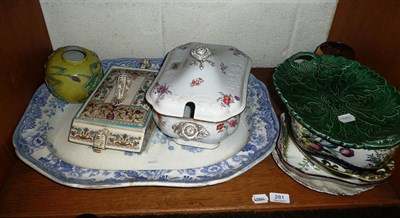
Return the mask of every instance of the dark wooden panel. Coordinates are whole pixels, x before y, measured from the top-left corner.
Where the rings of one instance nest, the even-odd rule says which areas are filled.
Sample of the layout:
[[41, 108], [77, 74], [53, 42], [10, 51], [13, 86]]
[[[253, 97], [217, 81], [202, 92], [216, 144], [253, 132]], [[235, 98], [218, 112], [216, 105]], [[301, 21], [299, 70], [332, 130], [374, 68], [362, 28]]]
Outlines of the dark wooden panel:
[[52, 50], [51, 45], [45, 24], [39, 2], [38, 0], [33, 1], [15, 0], [3, 0], [0, 4], [0, 51], [1, 69], [0, 73], [1, 77], [0, 82], [0, 113], [2, 117], [0, 124], [0, 186], [2, 183], [15, 157], [11, 139], [13, 131], [22, 115], [35, 89], [43, 82], [43, 64]]
[[400, 90], [400, 1], [396, 0], [340, 0], [336, 12], [329, 37], [329, 40], [336, 41], [340, 41], [350, 45], [356, 50], [356, 59], [365, 65], [376, 71], [386, 78], [390, 84], [394, 85]]
[[[329, 37], [330, 41], [340, 41], [352, 46], [356, 53], [356, 59], [380, 74], [391, 84], [400, 90], [400, 1], [396, 0], [340, 0], [336, 12]], [[396, 164], [396, 169], [392, 176], [391, 181], [397, 193], [400, 195], [400, 154], [395, 158]]]

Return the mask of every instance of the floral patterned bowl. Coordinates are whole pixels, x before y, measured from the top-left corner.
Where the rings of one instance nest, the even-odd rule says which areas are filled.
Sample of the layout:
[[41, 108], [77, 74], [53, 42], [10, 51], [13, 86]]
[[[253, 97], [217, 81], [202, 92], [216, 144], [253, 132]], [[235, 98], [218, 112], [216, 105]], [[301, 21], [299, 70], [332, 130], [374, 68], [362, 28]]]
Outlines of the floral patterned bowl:
[[301, 52], [294, 55], [278, 66], [273, 76], [274, 87], [285, 104], [292, 119], [292, 128], [296, 142], [306, 150], [330, 156], [359, 168], [378, 169], [387, 163], [394, 155], [400, 142], [400, 93], [392, 86], [388, 85], [385, 79], [375, 72], [357, 62], [340, 57], [329, 56], [325, 55], [320, 56], [307, 52]]
[[173, 138], [178, 144], [211, 149], [217, 147], [220, 142], [236, 131], [241, 115], [245, 109], [246, 105], [247, 85], [251, 67], [251, 59], [241, 51], [231, 46], [196, 43], [189, 43], [177, 47], [169, 52], [157, 77], [147, 92], [146, 97], [154, 112], [154, 121], [163, 133]]
[[378, 149], [358, 148], [353, 148], [341, 145], [337, 143], [333, 143], [313, 133], [302, 125], [296, 118], [292, 117], [291, 122], [291, 127], [295, 142], [304, 150], [308, 153], [309, 156], [316, 156], [325, 157], [329, 160], [330, 159], [337, 163], [342, 163], [349, 166], [345, 167], [349, 169], [354, 169], [359, 171], [365, 169], [381, 169], [390, 162], [398, 149], [398, 146], [387, 148]]

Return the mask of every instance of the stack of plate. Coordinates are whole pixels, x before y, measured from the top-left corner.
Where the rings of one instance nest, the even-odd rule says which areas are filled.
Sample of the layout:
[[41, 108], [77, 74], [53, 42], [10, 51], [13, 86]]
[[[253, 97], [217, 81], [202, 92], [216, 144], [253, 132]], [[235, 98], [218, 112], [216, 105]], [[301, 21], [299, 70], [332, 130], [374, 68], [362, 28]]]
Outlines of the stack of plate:
[[303, 52], [293, 56], [278, 66], [273, 76], [275, 88], [288, 109], [290, 117], [290, 130], [292, 137], [287, 136], [286, 122], [282, 122], [282, 130], [279, 145], [274, 153], [274, 158], [280, 168], [297, 181], [312, 189], [331, 194], [354, 195], [371, 188], [387, 179], [393, 173], [394, 163], [393, 158], [398, 149], [400, 141], [400, 93], [375, 72], [355, 61], [348, 60], [342, 57], [326, 56], [317, 56], [312, 53]]
[[280, 136], [276, 147], [272, 154], [273, 159], [284, 172], [296, 181], [304, 186], [313, 190], [334, 195], [355, 195], [370, 189], [384, 180], [392, 173], [394, 162], [391, 162], [390, 166], [386, 167], [386, 173], [372, 172], [360, 172], [348, 171], [340, 166], [331, 161], [327, 164], [323, 164], [323, 161], [315, 159], [302, 150], [298, 144], [295, 141], [287, 126], [285, 118], [285, 114], [281, 114], [281, 123]]

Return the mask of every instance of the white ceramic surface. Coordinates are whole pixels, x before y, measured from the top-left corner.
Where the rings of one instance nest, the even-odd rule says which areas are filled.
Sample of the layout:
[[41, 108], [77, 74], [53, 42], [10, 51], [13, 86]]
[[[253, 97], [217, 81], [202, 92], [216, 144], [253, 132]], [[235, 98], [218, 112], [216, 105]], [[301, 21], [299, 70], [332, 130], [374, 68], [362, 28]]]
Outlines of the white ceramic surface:
[[246, 105], [247, 87], [251, 64], [251, 59], [244, 53], [232, 46], [208, 44], [192, 42], [177, 47], [169, 52], [158, 75], [146, 94], [146, 99], [153, 108], [156, 115], [155, 122], [164, 134], [174, 138], [180, 144], [204, 148], [216, 148], [220, 142], [236, 131], [240, 116]]
[[[226, 140], [229, 137], [237, 130], [241, 121], [242, 113], [246, 113], [245, 111], [240, 114], [229, 119], [218, 123], [202, 121], [185, 118], [180, 118], [162, 115], [154, 111], [153, 112], [153, 118], [158, 127], [162, 133], [170, 137], [174, 137], [174, 141], [178, 144], [183, 145], [201, 148], [211, 149], [215, 149], [223, 143], [222, 141]], [[186, 135], [182, 136], [178, 135], [184, 132], [185, 128], [196, 128], [196, 129], [191, 136]], [[207, 137], [196, 138], [196, 134], [200, 131], [207, 131]], [[194, 136], [194, 140], [187, 140], [187, 138]], [[176, 131], [182, 131], [180, 133]]]
[[239, 123], [237, 133], [223, 141], [219, 147], [213, 150], [207, 149], [195, 148], [178, 145], [170, 138], [161, 133], [158, 129], [154, 130], [147, 145], [145, 145], [141, 153], [137, 153], [106, 149], [100, 154], [93, 152], [92, 147], [68, 141], [68, 136], [71, 120], [76, 112], [76, 107], [68, 105], [64, 108], [64, 112], [57, 113], [58, 115], [48, 119], [48, 125], [53, 127], [47, 130], [47, 141], [52, 150], [52, 153], [60, 159], [72, 165], [84, 168], [106, 170], [157, 170], [188, 169], [206, 166], [218, 163], [225, 160], [238, 153], [247, 143], [251, 121], [251, 115], [247, 113], [246, 119]]
[[242, 112], [246, 104], [246, 96], [249, 73], [252, 65], [249, 57], [235, 47], [231, 46], [197, 43], [192, 42], [179, 46], [169, 52], [158, 75], [149, 89], [146, 94], [146, 98], [149, 104], [153, 106], [154, 110], [161, 114], [176, 117], [184, 117], [185, 111], [185, 106], [189, 101], [195, 104], [193, 119], [214, 122], [223, 121]]
[[[248, 115], [240, 125], [238, 131], [243, 134], [234, 135], [227, 141], [226, 146], [221, 146], [221, 154], [212, 154], [204, 149], [176, 145], [172, 139], [162, 134], [157, 130], [153, 132], [151, 142], [144, 152], [140, 153], [124, 152], [107, 150], [96, 156], [89, 147], [75, 145], [66, 142], [68, 130], [67, 122], [71, 122], [74, 113], [79, 109], [79, 105], [68, 104], [52, 97], [44, 85], [37, 90], [13, 135], [13, 141], [18, 157], [25, 163], [52, 180], [63, 185], [79, 188], [94, 189], [111, 188], [133, 186], [159, 186], [194, 187], [212, 185], [227, 181], [243, 173], [267, 157], [275, 147], [279, 129], [279, 124], [270, 102], [267, 89], [263, 83], [251, 76], [249, 82], [248, 99], [250, 107]], [[131, 67], [136, 68], [140, 67], [141, 59], [116, 59], [103, 61], [104, 72], [112, 66]], [[149, 67], [155, 69], [159, 69], [162, 59], [150, 60]], [[169, 159], [167, 168], [162, 166], [171, 154], [175, 159]], [[76, 161], [76, 163], [71, 165], [68, 161]], [[67, 161], [62, 158], [71, 158]], [[246, 125], [251, 126], [248, 130]]]

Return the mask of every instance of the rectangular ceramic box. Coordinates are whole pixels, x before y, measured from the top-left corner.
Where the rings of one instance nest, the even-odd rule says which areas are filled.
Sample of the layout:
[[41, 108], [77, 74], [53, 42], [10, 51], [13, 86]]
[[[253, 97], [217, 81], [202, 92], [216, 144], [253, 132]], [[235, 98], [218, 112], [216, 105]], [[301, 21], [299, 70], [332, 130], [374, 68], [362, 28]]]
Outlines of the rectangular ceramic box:
[[105, 149], [113, 149], [125, 151], [138, 152], [142, 151], [144, 146], [149, 138], [154, 125], [153, 122], [151, 109], [145, 99], [146, 92], [155, 78], [158, 71], [142, 69], [111, 67], [101, 84], [97, 88], [81, 108], [73, 119], [69, 135], [69, 141], [91, 146], [95, 152], [100, 152]]

